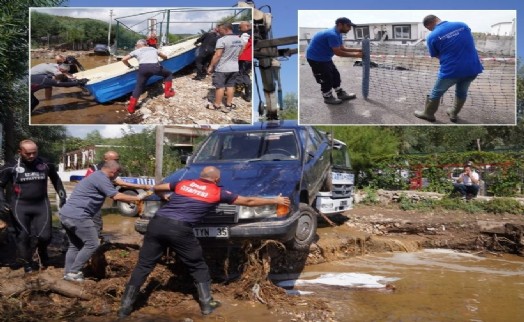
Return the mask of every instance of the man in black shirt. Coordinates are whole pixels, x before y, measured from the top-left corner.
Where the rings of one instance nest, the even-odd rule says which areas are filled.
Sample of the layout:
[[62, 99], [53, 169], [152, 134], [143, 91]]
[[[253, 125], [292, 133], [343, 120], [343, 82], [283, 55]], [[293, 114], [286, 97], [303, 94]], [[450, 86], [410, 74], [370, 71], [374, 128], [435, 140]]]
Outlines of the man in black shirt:
[[69, 73], [73, 74], [78, 72], [80, 69], [80, 71], [84, 71], [85, 69], [77, 59], [73, 56], [64, 56], [59, 54], [55, 56], [55, 59], [58, 64], [65, 64], [69, 65]]
[[195, 62], [197, 70], [197, 73], [193, 80], [203, 80], [207, 75], [207, 69], [206, 65], [208, 65], [214, 55], [217, 39], [221, 37], [216, 28], [203, 34], [195, 41], [195, 45], [202, 44], [198, 50], [198, 55]]

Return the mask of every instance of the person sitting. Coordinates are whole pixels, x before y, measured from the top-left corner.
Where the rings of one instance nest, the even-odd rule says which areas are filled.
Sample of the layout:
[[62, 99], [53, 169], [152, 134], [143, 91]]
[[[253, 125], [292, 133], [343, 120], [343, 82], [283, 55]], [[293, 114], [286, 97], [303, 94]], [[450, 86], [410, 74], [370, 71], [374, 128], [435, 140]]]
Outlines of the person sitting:
[[480, 178], [478, 173], [474, 170], [472, 166], [468, 164], [464, 166], [464, 171], [459, 177], [456, 183], [453, 184], [454, 188], [452, 193], [456, 192], [460, 193], [463, 199], [468, 199], [475, 198], [479, 191], [480, 185], [479, 187]]

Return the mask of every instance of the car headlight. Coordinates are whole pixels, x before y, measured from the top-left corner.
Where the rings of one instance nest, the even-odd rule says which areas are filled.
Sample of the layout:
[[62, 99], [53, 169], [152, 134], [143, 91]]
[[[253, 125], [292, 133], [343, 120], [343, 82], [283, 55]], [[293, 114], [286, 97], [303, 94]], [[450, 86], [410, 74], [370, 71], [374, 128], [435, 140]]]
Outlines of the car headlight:
[[263, 206], [254, 207], [240, 206], [239, 209], [239, 219], [247, 219], [266, 218], [270, 218], [285, 217], [289, 212], [289, 207], [281, 205], [267, 205]]
[[267, 205], [263, 206], [254, 207], [240, 206], [239, 209], [239, 219], [263, 218], [276, 217], [276, 209], [277, 209], [276, 205]]

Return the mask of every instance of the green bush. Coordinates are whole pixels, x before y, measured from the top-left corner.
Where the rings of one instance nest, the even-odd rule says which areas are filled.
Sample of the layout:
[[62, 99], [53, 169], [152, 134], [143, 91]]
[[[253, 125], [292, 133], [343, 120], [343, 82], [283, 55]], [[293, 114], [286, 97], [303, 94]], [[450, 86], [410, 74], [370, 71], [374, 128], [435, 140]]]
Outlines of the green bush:
[[363, 189], [365, 196], [362, 200], [361, 202], [366, 205], [377, 204], [379, 201], [378, 196], [376, 192], [377, 191], [371, 188], [367, 187]]
[[514, 199], [510, 198], [495, 198], [490, 201], [483, 204], [483, 207], [486, 212], [498, 214], [502, 214], [506, 213], [513, 214], [524, 214], [524, 207], [521, 203]]

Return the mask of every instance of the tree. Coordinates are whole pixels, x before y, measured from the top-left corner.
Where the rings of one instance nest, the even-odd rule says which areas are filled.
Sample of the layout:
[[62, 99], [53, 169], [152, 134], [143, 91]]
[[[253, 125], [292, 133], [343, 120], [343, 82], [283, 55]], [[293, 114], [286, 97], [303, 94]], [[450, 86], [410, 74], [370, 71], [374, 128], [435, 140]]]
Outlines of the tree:
[[298, 119], [298, 107], [297, 109], [298, 103], [297, 94], [295, 93], [287, 93], [284, 97], [284, 104], [283, 109], [280, 113], [280, 119], [294, 120]]
[[344, 141], [347, 145], [349, 150], [353, 169], [357, 177], [359, 173], [364, 173], [365, 171], [374, 167], [376, 159], [388, 155], [397, 154], [400, 142], [396, 136], [389, 129], [382, 127], [369, 127], [358, 126], [354, 127], [319, 127], [323, 130], [332, 133], [334, 138]]
[[[55, 6], [61, 4], [63, 0], [40, 0], [20, 1], [0, 0], [1, 9], [0, 14], [0, 117], [5, 145], [3, 156], [5, 160], [12, 160], [18, 148], [18, 141], [22, 138], [33, 137], [32, 133], [40, 132], [35, 128], [28, 127], [28, 88], [27, 84], [28, 56], [28, 7], [49, 6]], [[45, 137], [48, 131], [41, 131], [38, 135]], [[54, 140], [56, 132], [49, 131]], [[58, 132], [62, 131], [58, 127]]]

